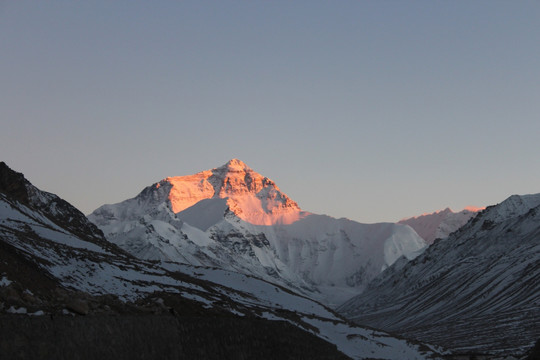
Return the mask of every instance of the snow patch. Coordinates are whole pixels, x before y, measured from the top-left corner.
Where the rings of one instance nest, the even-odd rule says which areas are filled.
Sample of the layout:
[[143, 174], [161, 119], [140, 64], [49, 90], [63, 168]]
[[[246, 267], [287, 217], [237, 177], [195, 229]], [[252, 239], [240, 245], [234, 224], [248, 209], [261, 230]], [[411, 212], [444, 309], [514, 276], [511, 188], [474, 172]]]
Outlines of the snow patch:
[[5, 276], [3, 276], [0, 280], [0, 287], [4, 287], [8, 286], [13, 282], [11, 281]]
[[27, 309], [24, 307], [16, 308], [13, 306], [10, 307], [10, 308], [6, 310], [7, 313], [18, 314], [27, 314]]

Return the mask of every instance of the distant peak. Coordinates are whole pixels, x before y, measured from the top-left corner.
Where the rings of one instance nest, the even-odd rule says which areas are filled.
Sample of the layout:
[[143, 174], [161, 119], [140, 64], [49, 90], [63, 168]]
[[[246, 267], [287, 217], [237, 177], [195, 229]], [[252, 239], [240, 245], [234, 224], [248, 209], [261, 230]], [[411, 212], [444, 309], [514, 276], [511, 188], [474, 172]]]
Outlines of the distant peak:
[[249, 173], [255, 174], [254, 170], [249, 167], [249, 166], [239, 159], [233, 158], [223, 165], [214, 169], [210, 170], [213, 174], [219, 177], [226, 176], [233, 174], [237, 174], [243, 176], [242, 174]]
[[485, 207], [466, 206], [464, 209], [465, 210], [473, 212], [477, 212], [481, 211], [485, 209]]
[[[446, 207], [445, 209], [436, 211], [434, 212], [427, 212], [420, 215], [401, 219], [400, 222], [403, 222], [409, 220], [416, 219], [428, 216], [438, 216], [451, 214], [455, 214], [456, 212], [451, 209], [450, 207]], [[466, 206], [461, 212], [466, 211], [473, 212], [477, 212], [481, 211], [485, 209], [485, 207]]]
[[235, 158], [234, 158], [230, 160], [226, 163], [226, 165], [233, 166], [247, 166], [242, 160]]
[[445, 209], [432, 212], [426, 212], [419, 215], [405, 218], [402, 219], [398, 222], [404, 222], [409, 220], [418, 219], [423, 217], [441, 215], [445, 215], [454, 212], [449, 207], [445, 208]]
[[227, 163], [220, 167], [222, 168], [235, 169], [242, 170], [246, 169], [250, 169], [250, 167], [242, 161], [236, 158], [230, 159]]
[[427, 212], [422, 214], [421, 216], [438, 215], [444, 215], [448, 214], [453, 213], [455, 212], [449, 207], [444, 208], [446, 209], [439, 210], [429, 213]]

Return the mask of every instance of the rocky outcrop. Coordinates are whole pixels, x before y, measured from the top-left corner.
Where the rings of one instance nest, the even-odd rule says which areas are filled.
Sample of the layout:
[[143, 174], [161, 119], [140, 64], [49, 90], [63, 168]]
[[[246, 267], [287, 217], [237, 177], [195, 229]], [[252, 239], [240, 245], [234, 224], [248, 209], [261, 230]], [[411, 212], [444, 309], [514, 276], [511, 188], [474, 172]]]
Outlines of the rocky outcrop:
[[23, 174], [12, 170], [4, 162], [0, 162], [0, 194], [13, 201], [39, 211], [43, 215], [56, 225], [87, 241], [96, 243], [106, 248], [116, 247], [116, 251], [123, 251], [106, 241], [102, 232], [97, 226], [87, 220], [85, 215], [66, 201], [55, 195], [38, 189], [34, 186], [25, 178]]
[[9, 194], [11, 197], [24, 204], [28, 204], [28, 195], [26, 187], [28, 183], [23, 174], [14, 171], [7, 166], [4, 162], [0, 162], [0, 193]]

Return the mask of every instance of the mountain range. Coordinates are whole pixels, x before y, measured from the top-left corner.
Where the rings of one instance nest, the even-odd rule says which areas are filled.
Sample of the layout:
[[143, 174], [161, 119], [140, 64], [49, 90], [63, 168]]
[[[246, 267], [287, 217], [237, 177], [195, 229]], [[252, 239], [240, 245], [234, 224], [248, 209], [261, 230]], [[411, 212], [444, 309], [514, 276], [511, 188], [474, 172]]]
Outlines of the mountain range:
[[39, 190], [21, 175], [0, 162], [0, 343], [0, 353], [7, 358], [115, 358], [122, 359], [147, 357], [220, 359], [227, 358], [343, 359], [347, 358], [422, 359], [437, 357], [438, 350], [434, 347], [412, 342], [369, 328], [355, 326], [325, 306], [282, 287], [251, 276], [216, 268], [200, 267], [172, 262], [154, 262], [138, 259], [106, 240], [102, 232], [79, 211], [56, 195]]
[[381, 275], [372, 281], [362, 294], [348, 301], [338, 309], [340, 313], [358, 323], [399, 333], [411, 338], [438, 344], [457, 351], [466, 352], [471, 350], [503, 356], [522, 353], [533, 345], [540, 335], [540, 194], [519, 196], [514, 195], [497, 205], [488, 207], [458, 230], [446, 238], [437, 240], [422, 254], [410, 262], [403, 259], [397, 261]]
[[0, 162], [0, 354], [9, 358], [69, 358], [75, 352], [82, 358], [131, 358], [135, 357], [186, 358], [382, 359], [471, 358], [521, 359], [540, 336], [540, 203], [540, 195], [514, 195], [499, 204], [482, 209], [468, 209], [455, 213], [449, 209], [392, 223], [364, 224], [303, 211], [298, 204], [281, 191], [274, 182], [235, 158], [223, 166], [191, 175], [169, 177], [149, 186], [133, 198], [117, 204], [101, 206], [87, 217], [57, 196], [38, 189], [21, 175]]
[[113, 205], [103, 205], [87, 217], [102, 230], [108, 240], [135, 256], [142, 259], [171, 261], [199, 266], [210, 266], [252, 275], [281, 285], [331, 306], [335, 306], [360, 293], [369, 282], [402, 255], [411, 260], [426, 248], [426, 242], [409, 226], [391, 223], [363, 224], [343, 218], [337, 219], [304, 211], [269, 179], [257, 173], [240, 160], [234, 159], [220, 167], [186, 176], [170, 177], [147, 187], [135, 197]]

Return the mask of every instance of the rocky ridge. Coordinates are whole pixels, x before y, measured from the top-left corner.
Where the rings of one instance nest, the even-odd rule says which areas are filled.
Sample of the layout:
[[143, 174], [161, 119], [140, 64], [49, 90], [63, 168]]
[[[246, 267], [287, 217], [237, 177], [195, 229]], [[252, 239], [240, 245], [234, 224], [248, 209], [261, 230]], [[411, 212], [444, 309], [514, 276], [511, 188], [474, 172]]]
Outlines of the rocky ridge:
[[339, 310], [342, 314], [358, 323], [400, 333], [419, 340], [435, 343], [460, 352], [474, 351], [490, 353], [494, 356], [523, 354], [540, 336], [540, 281], [540, 194], [519, 196], [514, 195], [497, 205], [486, 208], [464, 226], [445, 239], [438, 240], [422, 254], [411, 262], [399, 261], [373, 281], [365, 292], [345, 303]]

